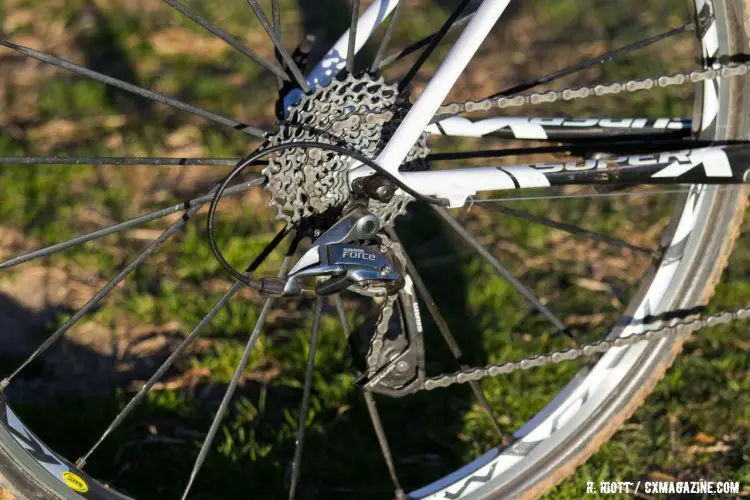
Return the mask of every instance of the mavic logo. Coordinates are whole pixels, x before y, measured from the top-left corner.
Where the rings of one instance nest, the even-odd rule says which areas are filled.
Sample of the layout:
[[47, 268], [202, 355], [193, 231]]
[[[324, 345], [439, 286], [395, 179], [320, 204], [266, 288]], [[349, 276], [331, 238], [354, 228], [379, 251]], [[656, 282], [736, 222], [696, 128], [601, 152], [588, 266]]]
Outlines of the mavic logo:
[[351, 258], [363, 260], [368, 260], [372, 261], [376, 260], [376, 255], [368, 252], [364, 248], [349, 247], [343, 249], [342, 258]]

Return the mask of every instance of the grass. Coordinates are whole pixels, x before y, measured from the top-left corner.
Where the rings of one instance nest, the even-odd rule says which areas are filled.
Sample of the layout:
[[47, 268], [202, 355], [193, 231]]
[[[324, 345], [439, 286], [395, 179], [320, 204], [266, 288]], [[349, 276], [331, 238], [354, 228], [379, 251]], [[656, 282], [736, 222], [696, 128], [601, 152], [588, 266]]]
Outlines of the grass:
[[[253, 124], [272, 124], [276, 80], [159, 2], [0, 0], [2, 31], [21, 43], [47, 50], [104, 72]], [[587, 481], [666, 478], [749, 481], [750, 405], [748, 334], [744, 324], [712, 329], [697, 336], [637, 414], [582, 467], [548, 494], [550, 498], [581, 498]], [[134, 387], [122, 382], [116, 391], [96, 392], [88, 380], [164, 358], [160, 349], [120, 355], [88, 332], [94, 326], [109, 343], [120, 334], [136, 343], [186, 335], [229, 286], [207, 246], [204, 216], [198, 216], [69, 335], [54, 357], [84, 348], [105, 370], [83, 369], [72, 390], [33, 401], [20, 392], [15, 410], [49, 445], [68, 458], [79, 457], [131, 395]], [[241, 156], [255, 146], [246, 138], [192, 117], [1, 52], [0, 86], [0, 154]], [[87, 472], [141, 498], [177, 497], [262, 304], [258, 296], [243, 292], [213, 320], [199, 344], [131, 418], [107, 440], [87, 466]], [[284, 498], [310, 332], [310, 301], [280, 302], [254, 352], [230, 412], [193, 490], [196, 498]], [[0, 255], [6, 257], [191, 197], [227, 170], [198, 167], [67, 167], [38, 165], [0, 169]], [[685, 22], [683, 2], [542, 0], [518, 6], [488, 40], [451, 96], [457, 100], [487, 94], [573, 61]], [[460, 216], [503, 261], [586, 339], [600, 337], [620, 315], [647, 262], [637, 255], [566, 237], [560, 233], [474, 207]], [[424, 209], [416, 207], [397, 226], [471, 363], [495, 362], [568, 346], [517, 294]], [[330, 303], [323, 319], [298, 498], [386, 498], [393, 494], [360, 394], [352, 387], [357, 371]], [[448, 473], [487, 450], [495, 442], [489, 422], [464, 386], [398, 400], [377, 398], [403, 484], [410, 490]], [[517, 202], [515, 206], [649, 245], [656, 243], [673, 198]], [[43, 265], [68, 273], [52, 286], [95, 291], [168, 224], [158, 220], [135, 232], [110, 236], [51, 257]], [[483, 386], [502, 426], [514, 430], [537, 412], [581, 366], [575, 362], [486, 381]], [[261, 192], [226, 203], [217, 232], [233, 264], [248, 262], [279, 228]], [[559, 104], [544, 109], [544, 114], [589, 115], [690, 116], [692, 93], [689, 88]], [[691, 65], [691, 41], [682, 39], [666, 50], [664, 45], [566, 79], [563, 85], [640, 76]], [[348, 23], [347, 1], [295, 2], [284, 0], [283, 34], [289, 48], [301, 39], [305, 25], [314, 26], [319, 38], [333, 37]], [[269, 58], [273, 49], [244, 2], [195, 2], [190, 5]], [[743, 233], [709, 310], [743, 306], [750, 295], [748, 236]], [[396, 27], [392, 48], [434, 31], [455, 2], [440, 0]], [[454, 368], [431, 320], [425, 319], [428, 371], [436, 373]], [[28, 381], [52, 386], [72, 370], [38, 361], [23, 375]], [[28, 334], [41, 339], [73, 313], [73, 303], [65, 299], [52, 303], [53, 314]], [[493, 139], [431, 142], [436, 151], [508, 146]], [[0, 277], [0, 297], [13, 285], [39, 269], [28, 263]], [[348, 298], [351, 324], [362, 327], [361, 304]], [[22, 357], [14, 352], [0, 358], [4, 370], [12, 369]], [[416, 93], [441, 57], [434, 57], [416, 82]], [[274, 274], [282, 258], [278, 251], [261, 270]], [[387, 74], [395, 78], [409, 66], [406, 60]], [[361, 59], [362, 68], [376, 48], [367, 46]], [[30, 317], [40, 314], [37, 307], [23, 306]], [[28, 298], [7, 296], [23, 305]]]

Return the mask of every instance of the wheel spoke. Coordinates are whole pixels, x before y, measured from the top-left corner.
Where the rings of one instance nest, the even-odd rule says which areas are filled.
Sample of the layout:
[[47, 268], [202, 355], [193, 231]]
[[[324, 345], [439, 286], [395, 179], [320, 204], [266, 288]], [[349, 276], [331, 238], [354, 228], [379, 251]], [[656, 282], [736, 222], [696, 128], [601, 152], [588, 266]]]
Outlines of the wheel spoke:
[[334, 306], [336, 307], [343, 330], [346, 338], [349, 339], [351, 336], [351, 330], [346, 314], [345, 308], [342, 300], [340, 294], [334, 294], [333, 297]]
[[[186, 210], [201, 206], [213, 198], [213, 190], [206, 195], [190, 200], [156, 211], [83, 235], [52, 245], [0, 262], [0, 270], [9, 268], [26, 262], [62, 251], [68, 248], [137, 226]], [[262, 183], [265, 177], [259, 176], [253, 180], [237, 185], [227, 189], [222, 196], [234, 195], [246, 192]]]
[[363, 394], [371, 421], [374, 429], [385, 461], [395, 489], [395, 498], [398, 500], [405, 500], [406, 496], [399, 482], [392, 455], [374, 398], [373, 394], [369, 391], [364, 390]]
[[618, 140], [614, 137], [605, 136], [611, 142], [599, 142], [592, 139], [590, 143], [578, 144], [565, 144], [557, 146], [543, 146], [478, 150], [428, 154], [425, 158], [426, 161], [463, 160], [481, 158], [497, 158], [509, 156], [516, 156], [542, 154], [568, 154], [578, 156], [585, 156], [597, 153], [610, 153], [615, 154], [632, 152], [634, 147], [638, 147], [641, 152], [660, 152], [671, 151], [675, 149], [687, 149], [721, 145], [721, 143], [705, 141], [662, 139], [657, 136], [645, 137], [641, 140], [633, 141], [631, 136], [624, 140]]
[[[405, 498], [404, 492], [400, 485], [395, 468], [391, 452], [379, 414], [371, 391], [363, 391], [363, 395], [368, 408], [369, 415], [379, 443], [385, 462], [394, 485], [397, 499]], [[334, 304], [337, 310], [341, 324], [347, 339], [351, 337], [351, 330], [345, 313], [345, 309], [339, 293], [333, 296]], [[395, 237], [394, 232], [389, 233]]]
[[291, 55], [283, 45], [280, 39], [276, 34], [265, 14], [256, 0], [247, 0], [248, 4], [250, 5], [264, 29], [273, 42], [276, 49], [279, 53], [288, 67], [297, 83], [304, 92], [308, 93], [310, 90], [305, 78]]
[[[275, 301], [274, 297], [268, 297], [264, 303], [255, 326], [251, 334], [231, 380], [226, 390], [196, 459], [187, 484], [183, 492], [182, 499], [185, 500], [202, 466], [211, 447], [223, 419], [246, 367], [258, 338], [265, 324], [268, 315]], [[283, 262], [278, 277], [285, 277], [296, 245], [293, 244]]]
[[503, 266], [495, 256], [491, 253], [470, 233], [463, 227], [442, 207], [433, 206], [437, 213], [447, 222], [449, 226], [482, 256], [486, 262], [494, 268], [496, 272], [514, 287], [529, 303], [549, 320], [555, 327], [564, 332], [567, 331], [564, 323], [551, 311], [543, 304], [517, 279]]
[[356, 48], [356, 38], [360, 7], [360, 0], [353, 0], [348, 41], [346, 68], [349, 74], [354, 74], [354, 63]]
[[[517, 201], [559, 200], [564, 199], [601, 198], [605, 198], [627, 196], [649, 196], [667, 194], [679, 194], [689, 192], [689, 189], [684, 189], [665, 190], [643, 191], [627, 191], [604, 193], [582, 193], [558, 195], [497, 198], [485, 199], [471, 199], [469, 203], [474, 204], [497, 203]], [[731, 186], [727, 186], [722, 189], [729, 190], [734, 190], [739, 188]]]
[[0, 390], [4, 389], [24, 368], [48, 349], [69, 330], [85, 315], [96, 306], [113, 289], [160, 247], [173, 235], [186, 224], [189, 219], [200, 209], [201, 204], [188, 210], [183, 217], [176, 221], [154, 240], [130, 263], [101, 289], [81, 308], [50, 336], [14, 371], [0, 382]]
[[532, 214], [525, 211], [499, 205], [486, 205], [489, 209], [503, 214], [527, 220], [542, 225], [563, 231], [576, 236], [580, 236], [586, 239], [602, 242], [615, 247], [628, 249], [649, 256], [654, 256], [655, 252], [654, 250], [632, 244], [620, 239], [612, 237], [602, 233], [588, 230], [575, 225], [553, 220], [548, 218]]
[[295, 441], [295, 452], [291, 467], [291, 479], [289, 491], [289, 500], [294, 500], [299, 478], [304, 443], [306, 423], [309, 405], [309, 399], [311, 391], [316, 350], [318, 341], [321, 317], [324, 299], [318, 295], [315, 306], [310, 344], [303, 388], [303, 393], [298, 420], [298, 424]]
[[[467, 369], [469, 366], [465, 361], [461, 350], [445, 319], [440, 311], [429, 290], [419, 274], [411, 258], [404, 252], [406, 260], [406, 269], [413, 282], [418, 294], [422, 299], [449, 349], [454, 357], [459, 363], [460, 369]], [[482, 408], [490, 419], [493, 428], [504, 446], [509, 444], [512, 438], [500, 428], [493, 411], [478, 381], [469, 381], [470, 386]], [[389, 230], [388, 233], [390, 237], [396, 241], [401, 242], [394, 230]]]
[[406, 3], [406, 0], [399, 0], [392, 14], [385, 32], [374, 58], [371, 64], [369, 72], [372, 74], [378, 73], [380, 67], [381, 61], [385, 55], [385, 51], [391, 39], [396, 26], [404, 7]]
[[288, 76], [281, 67], [271, 62], [264, 59], [247, 47], [234, 37], [220, 28], [210, 23], [204, 18], [177, 0], [163, 0], [169, 5], [187, 17], [207, 30], [215, 36], [219, 38], [235, 49], [271, 72], [279, 78], [283, 80], [289, 80]]
[[190, 166], [235, 166], [242, 158], [182, 158], [160, 157], [77, 157], [43, 156], [39, 157], [31, 156], [0, 156], [0, 164], [13, 165], [31, 164], [48, 165], [142, 165], [165, 166], [179, 165]]
[[236, 368], [232, 379], [225, 392], [222, 400], [202, 445], [181, 498], [186, 499], [197, 475], [199, 473], [202, 466], [229, 405], [234, 395], [237, 386], [246, 367], [260, 332], [265, 324], [266, 319], [274, 302], [274, 298], [267, 298], [262, 308], [257, 322], [252, 332], [244, 350], [241, 358]]
[[[272, 14], [273, 26], [274, 32], [279, 39], [279, 40], [283, 42], [282, 38], [281, 27], [281, 22], [279, 0], [272, 0]], [[275, 50], [275, 56], [276, 60], [279, 64], [283, 66], [283, 60], [281, 55], [278, 50]], [[279, 77], [277, 80], [277, 84], [279, 89], [283, 88], [285, 79]]]
[[[137, 406], [151, 389], [164, 375], [177, 359], [196, 339], [199, 335], [228, 302], [244, 285], [236, 280], [229, 289], [185, 338], [147, 381], [128, 402], [124, 408], [119, 412], [98, 439], [86, 453], [76, 461], [76, 466], [82, 469], [93, 453], [110, 434], [118, 427]], [[265, 248], [262, 255], [266, 255], [275, 248], [289, 232], [290, 228], [284, 228]], [[261, 265], [264, 259], [258, 256], [245, 272], [251, 273]]]
[[399, 82], [398, 86], [399, 92], [403, 92], [420, 69], [424, 63], [429, 57], [448, 32], [451, 26], [456, 22], [458, 18], [470, 2], [472, 0], [462, 0], [461, 2], [451, 14], [442, 26], [430, 39], [425, 48], [420, 54], [417, 60], [412, 66], [407, 73]]
[[610, 51], [605, 52], [599, 55], [538, 78], [524, 82], [490, 96], [490, 98], [507, 97], [523, 92], [583, 70], [612, 60], [618, 57], [637, 50], [644, 48], [657, 42], [671, 38], [686, 32], [694, 30], [694, 26], [691, 22], [682, 26]]
[[94, 71], [52, 55], [13, 43], [6, 40], [0, 40], [1, 45], [33, 58], [79, 75], [84, 76], [140, 96], [184, 111], [232, 128], [250, 135], [262, 138], [266, 138], [267, 132], [258, 128], [234, 120], [149, 90]]
[[[436, 32], [390, 55], [382, 60], [376, 69], [381, 70], [392, 63], [405, 57], [425, 47], [439, 34]], [[453, 23], [446, 34], [454, 31], [465, 26], [473, 17], [475, 13], [470, 13]]]

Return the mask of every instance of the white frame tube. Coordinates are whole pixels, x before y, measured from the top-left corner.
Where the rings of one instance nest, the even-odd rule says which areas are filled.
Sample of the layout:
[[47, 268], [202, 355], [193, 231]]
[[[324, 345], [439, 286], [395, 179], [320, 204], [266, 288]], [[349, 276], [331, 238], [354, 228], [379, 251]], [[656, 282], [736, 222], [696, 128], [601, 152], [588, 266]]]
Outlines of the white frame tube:
[[[348, 53], [348, 42], [350, 30], [348, 28], [311, 71], [306, 80], [313, 91], [318, 86], [326, 86], [345, 67]], [[357, 21], [357, 32], [355, 42], [355, 53], [361, 49], [377, 27], [382, 23], [395, 8], [398, 3], [405, 0], [375, 0], [366, 8]], [[295, 91], [285, 96], [284, 101], [285, 106], [292, 104], [298, 97], [301, 91]]]
[[[505, 10], [511, 0], [484, 0], [459, 38], [426, 87], [375, 161], [385, 169], [395, 175], [400, 176], [398, 169], [415, 143], [429, 124], [455, 83], [466, 67], [471, 59]], [[418, 189], [403, 177], [405, 183], [414, 189]], [[354, 177], [363, 175], [361, 167]]]

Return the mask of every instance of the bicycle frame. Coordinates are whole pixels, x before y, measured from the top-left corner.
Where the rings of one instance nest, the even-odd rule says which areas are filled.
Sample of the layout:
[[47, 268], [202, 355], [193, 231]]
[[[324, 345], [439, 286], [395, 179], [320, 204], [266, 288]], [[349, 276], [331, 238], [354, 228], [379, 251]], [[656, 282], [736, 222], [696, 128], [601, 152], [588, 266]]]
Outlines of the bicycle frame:
[[[712, 147], [651, 154], [632, 154], [611, 159], [438, 170], [419, 172], [399, 172], [398, 168], [422, 133], [467, 136], [497, 135], [503, 137], [522, 139], [552, 139], [601, 138], [604, 131], [617, 135], [645, 136], [684, 135], [692, 128], [690, 120], [665, 118], [588, 118], [582, 119], [498, 117], [473, 121], [462, 117], [453, 117], [431, 123], [439, 107], [469, 62], [507, 7], [510, 0], [484, 0], [395, 132], [375, 161], [410, 187], [423, 194], [447, 199], [452, 207], [460, 207], [478, 192], [575, 184], [605, 184], [610, 185], [698, 183], [742, 183], [748, 180], [745, 167], [750, 155], [747, 147], [735, 146], [730, 148]], [[306, 78], [311, 86], [325, 85], [346, 65], [348, 29]], [[387, 18], [400, 0], [376, 0], [359, 16], [355, 49], [360, 49], [378, 25]], [[369, 167], [353, 164], [350, 180], [373, 173]]]

